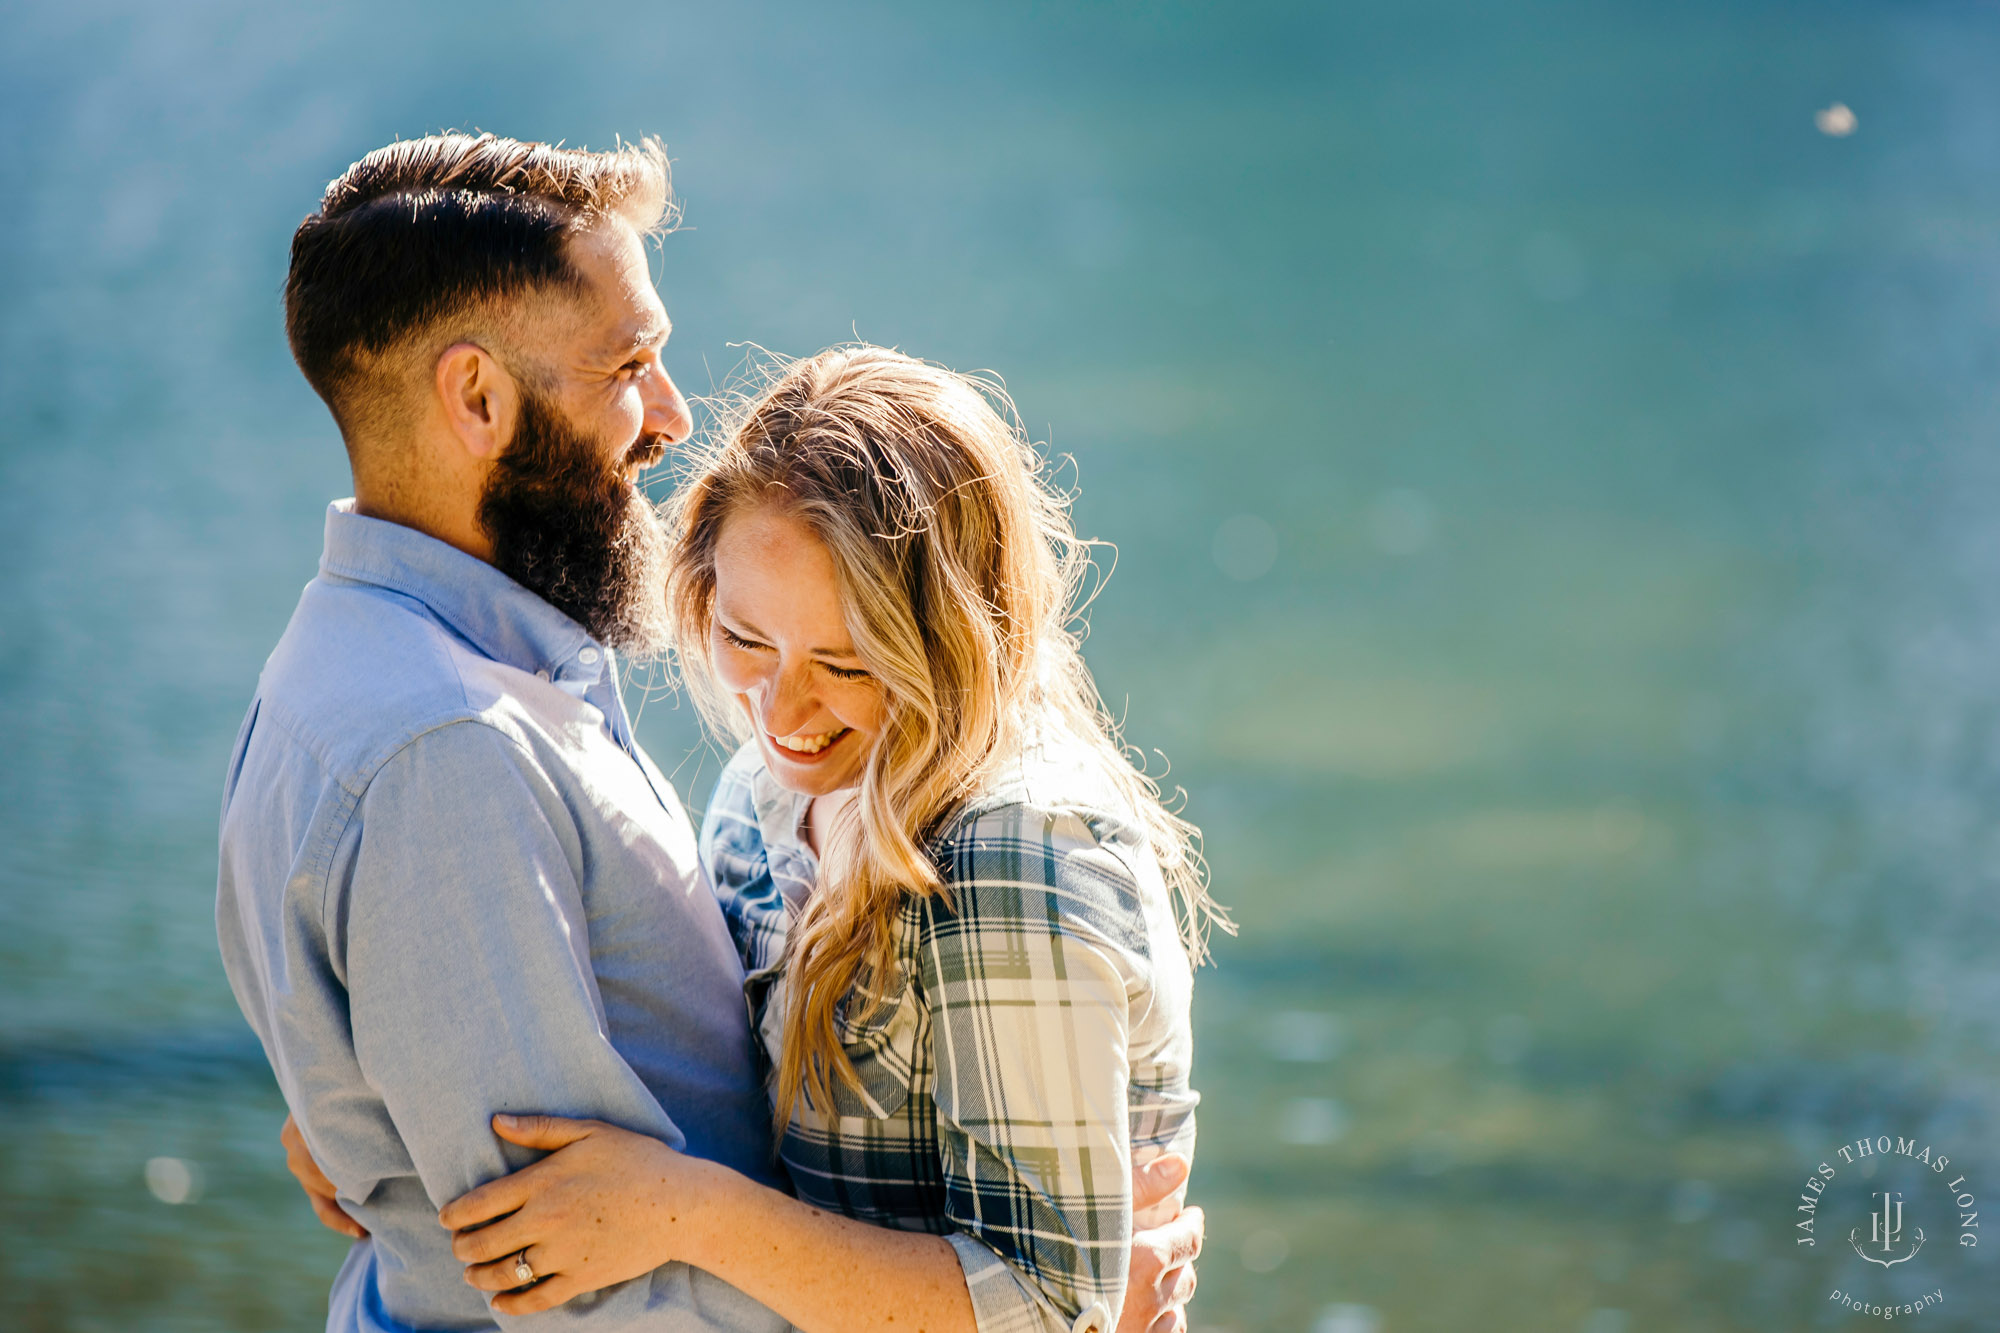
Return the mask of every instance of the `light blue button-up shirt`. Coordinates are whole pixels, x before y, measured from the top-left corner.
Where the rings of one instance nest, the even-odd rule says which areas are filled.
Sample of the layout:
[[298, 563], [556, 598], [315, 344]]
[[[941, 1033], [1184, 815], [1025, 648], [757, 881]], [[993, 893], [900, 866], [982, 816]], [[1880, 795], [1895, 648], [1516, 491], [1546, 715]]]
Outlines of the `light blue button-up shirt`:
[[755, 1074], [739, 959], [699, 864], [692, 830], [672, 788], [632, 739], [610, 653], [573, 621], [484, 562], [407, 527], [359, 516], [343, 501], [329, 509], [323, 560], [261, 678], [227, 773], [221, 828], [218, 928], [225, 969], [313, 1153], [371, 1239], [357, 1243], [335, 1281], [328, 1320], [331, 1333], [416, 1329], [779, 1330], [783, 1321], [716, 1277], [678, 1263], [535, 1317], [496, 1317], [463, 1276], [435, 1214], [441, 1204], [532, 1159], [490, 1133], [492, 1113], [531, 1110], [605, 1119], [774, 1184], [767, 1101]]

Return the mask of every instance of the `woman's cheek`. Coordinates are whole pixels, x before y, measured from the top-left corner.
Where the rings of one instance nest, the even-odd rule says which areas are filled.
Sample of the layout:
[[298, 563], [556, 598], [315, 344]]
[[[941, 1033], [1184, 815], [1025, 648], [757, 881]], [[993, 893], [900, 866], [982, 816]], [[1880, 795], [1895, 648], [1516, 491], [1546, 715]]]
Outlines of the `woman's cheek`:
[[746, 694], [752, 692], [762, 677], [755, 662], [745, 660], [749, 655], [725, 646], [718, 646], [712, 654], [712, 664], [716, 678], [730, 694]]
[[867, 735], [879, 734], [887, 711], [879, 687], [871, 685], [858, 690], [843, 702], [838, 712], [843, 723]]

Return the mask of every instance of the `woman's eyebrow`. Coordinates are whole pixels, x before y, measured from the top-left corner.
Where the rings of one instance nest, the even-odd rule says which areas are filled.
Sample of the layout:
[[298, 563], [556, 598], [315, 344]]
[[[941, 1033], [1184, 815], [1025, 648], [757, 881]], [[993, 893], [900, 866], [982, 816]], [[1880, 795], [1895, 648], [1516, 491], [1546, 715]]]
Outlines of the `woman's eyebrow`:
[[762, 640], [769, 637], [747, 620], [717, 607], [714, 614], [716, 621], [733, 632], [741, 631], [744, 635]]

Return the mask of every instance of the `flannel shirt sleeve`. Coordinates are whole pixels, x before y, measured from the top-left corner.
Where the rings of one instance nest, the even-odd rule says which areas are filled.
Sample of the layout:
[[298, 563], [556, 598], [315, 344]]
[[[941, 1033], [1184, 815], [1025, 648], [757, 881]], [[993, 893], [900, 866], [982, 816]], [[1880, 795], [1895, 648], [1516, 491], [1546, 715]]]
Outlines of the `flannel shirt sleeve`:
[[930, 1011], [937, 1063], [934, 1097], [950, 1239], [964, 1269], [980, 1333], [1048, 1333], [1115, 1328], [1128, 1276], [1132, 1222], [1129, 1126], [1129, 1013], [1143, 999], [1145, 942], [1136, 879], [1081, 815], [1014, 806], [981, 815], [951, 839], [941, 860], [950, 893], [928, 904], [917, 978]]

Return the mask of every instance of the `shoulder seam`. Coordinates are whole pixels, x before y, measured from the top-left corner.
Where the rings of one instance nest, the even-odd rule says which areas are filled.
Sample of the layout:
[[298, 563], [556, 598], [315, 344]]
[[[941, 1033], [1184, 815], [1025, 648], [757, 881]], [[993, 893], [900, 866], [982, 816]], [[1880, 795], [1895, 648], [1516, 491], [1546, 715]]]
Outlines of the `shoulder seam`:
[[339, 783], [346, 798], [346, 814], [336, 828], [332, 828], [322, 851], [323, 862], [316, 872], [320, 880], [319, 915], [323, 931], [328, 928], [327, 912], [333, 869], [333, 853], [352, 825], [368, 788], [388, 764], [425, 737], [456, 725], [468, 724], [480, 727], [507, 747], [532, 760], [534, 755], [517, 740], [485, 718], [475, 713], [440, 716], [416, 728], [413, 732], [371, 764], [355, 786]]

